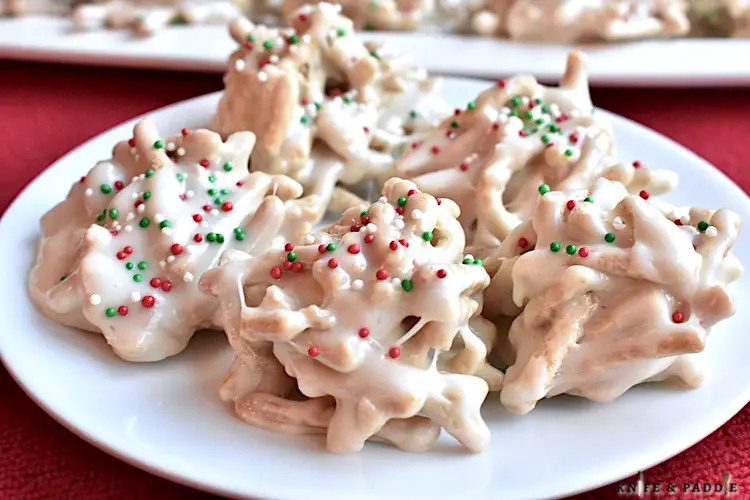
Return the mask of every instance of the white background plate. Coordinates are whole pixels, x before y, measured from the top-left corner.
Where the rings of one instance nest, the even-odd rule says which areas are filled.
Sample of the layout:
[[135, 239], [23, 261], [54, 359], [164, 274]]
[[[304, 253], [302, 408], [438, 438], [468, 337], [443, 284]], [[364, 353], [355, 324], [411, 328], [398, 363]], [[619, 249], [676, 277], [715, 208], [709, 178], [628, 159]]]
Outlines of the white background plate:
[[[663, 460], [692, 445], [724, 423], [750, 400], [750, 344], [747, 340], [750, 308], [740, 307], [737, 315], [713, 330], [705, 353], [708, 369], [704, 386], [691, 392], [660, 385], [638, 387], [611, 404], [598, 404], [567, 396], [544, 402], [523, 418], [503, 411], [492, 394], [482, 411], [492, 431], [492, 443], [482, 455], [467, 455], [445, 434], [434, 451], [416, 455], [369, 443], [361, 453], [342, 457], [325, 453], [322, 438], [281, 436], [243, 424], [217, 397], [217, 387], [232, 358], [221, 333], [203, 334], [194, 339], [187, 351], [165, 362], [146, 365], [129, 364], [114, 357], [101, 337], [53, 324], [35, 311], [25, 293], [27, 274], [33, 263], [40, 216], [65, 196], [68, 188], [99, 159], [108, 157], [115, 142], [130, 137], [133, 121], [114, 128], [80, 147], [46, 170], [19, 196], [0, 222], [0, 259], [7, 264], [0, 285], [3, 307], [0, 353], [8, 369], [31, 397], [55, 418], [88, 441], [137, 466], [182, 483], [228, 495], [294, 499], [440, 498], [489, 499], [536, 498], [569, 494], [612, 482]], [[725, 206], [738, 212], [746, 222], [750, 219], [750, 202], [738, 187], [706, 163], [670, 141], [623, 118], [613, 118], [622, 158], [673, 169], [680, 173], [681, 185], [672, 200], [711, 207]], [[207, 124], [219, 96], [214, 94], [171, 106], [151, 115], [164, 134]], [[484, 88], [480, 82], [452, 80], [445, 87], [445, 95], [454, 105], [462, 105]], [[734, 249], [743, 262], [750, 262], [750, 235], [744, 230]], [[745, 304], [750, 295], [747, 275], [736, 286], [737, 304]]]
[[[223, 26], [184, 26], [169, 28], [148, 39], [134, 39], [125, 32], [99, 31], [84, 33], [71, 32], [70, 20], [45, 17], [28, 17], [16, 19], [0, 19], [0, 57], [86, 64], [223, 72], [227, 56], [235, 49]], [[577, 46], [589, 55], [592, 84], [604, 85], [728, 86], [750, 84], [750, 40], [716, 39], [678, 39], [674, 40], [649, 40], [618, 44], [594, 44]], [[520, 73], [532, 74], [545, 81], [556, 81], [564, 69], [565, 57], [572, 46], [532, 44], [477, 37], [404, 33], [359, 32], [363, 39], [389, 42], [401, 52], [412, 54], [416, 62], [434, 73], [481, 77], [505, 77]]]

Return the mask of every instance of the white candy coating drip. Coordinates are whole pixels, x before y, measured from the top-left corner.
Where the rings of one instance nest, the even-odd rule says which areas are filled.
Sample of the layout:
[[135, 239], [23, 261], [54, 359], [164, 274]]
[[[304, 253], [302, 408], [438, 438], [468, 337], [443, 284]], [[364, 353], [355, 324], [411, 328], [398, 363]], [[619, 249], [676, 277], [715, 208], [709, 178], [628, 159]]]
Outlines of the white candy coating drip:
[[681, 0], [485, 0], [481, 7], [469, 10], [469, 24], [472, 31], [484, 35], [500, 35], [519, 40], [551, 41], [569, 43], [594, 40], [617, 41], [637, 38], [682, 36], [690, 30], [690, 23], [687, 16], [687, 3]]
[[[438, 94], [437, 81], [428, 77], [424, 71], [413, 67], [406, 58], [380, 53], [378, 46], [362, 43], [353, 32], [352, 21], [338, 14], [334, 5], [322, 3], [295, 11], [289, 18], [291, 30], [281, 30], [239, 19], [230, 24], [230, 33], [239, 46], [228, 62], [230, 69], [225, 76], [225, 90], [212, 126], [223, 135], [240, 130], [252, 130], [259, 138], [251, 160], [263, 171], [290, 175], [305, 186], [306, 192], [320, 196], [320, 216], [331, 201], [343, 210], [362, 200], [334, 189], [337, 182], [349, 185], [371, 180], [381, 183], [388, 178], [393, 160], [401, 155], [406, 146], [434, 127], [447, 112], [447, 106]], [[234, 70], [237, 61], [243, 61], [241, 72]]]
[[[102, 333], [118, 355], [132, 361], [155, 361], [181, 352], [196, 329], [210, 327], [217, 301], [200, 293], [191, 278], [216, 265], [225, 249], [235, 248], [255, 254], [296, 241], [311, 230], [309, 200], [296, 200], [303, 188], [287, 177], [248, 172], [247, 163], [255, 140], [250, 132], [235, 133], [223, 143], [215, 133], [201, 129], [173, 139], [186, 153], [174, 162], [168, 155], [152, 123], [144, 120], [134, 127], [134, 148], [124, 141], [115, 146], [112, 159], [98, 163], [81, 182], [74, 185], [66, 199], [44, 216], [38, 261], [30, 276], [31, 296], [44, 313], [60, 323]], [[121, 219], [132, 219], [131, 231], [118, 231]], [[209, 234], [221, 234], [224, 242], [208, 242]], [[204, 209], [217, 206], [222, 208], [215, 216]], [[198, 194], [190, 199], [184, 194], [188, 189]], [[148, 307], [148, 295], [154, 299], [154, 307]], [[87, 189], [93, 189], [94, 196], [84, 196]]]
[[[271, 251], [259, 257], [232, 261], [203, 275], [200, 289], [219, 297], [222, 312], [220, 321], [239, 356], [222, 389], [224, 399], [234, 400], [238, 414], [253, 424], [286, 432], [326, 432], [328, 449], [337, 453], [361, 450], [365, 441], [373, 436], [406, 449], [426, 449], [434, 442], [442, 426], [472, 452], [484, 449], [490, 434], [480, 415], [479, 408], [490, 386], [496, 390], [503, 376], [487, 364], [486, 356], [494, 341], [494, 327], [481, 318], [481, 293], [489, 279], [482, 265], [461, 263], [465, 239], [457, 217], [459, 208], [449, 199], [440, 204], [432, 196], [418, 192], [412, 182], [392, 178], [385, 185], [386, 202], [376, 202], [362, 215], [359, 209], [349, 209], [329, 231], [330, 249], [325, 244], [294, 247], [293, 252]], [[406, 214], [418, 209], [423, 215], [418, 220], [407, 216], [402, 230], [394, 224], [400, 204]], [[303, 402], [287, 400], [295, 384], [284, 372], [310, 400]], [[360, 230], [365, 223], [376, 225], [375, 233]], [[274, 357], [283, 365], [283, 370], [274, 367]]]
[[495, 246], [533, 212], [540, 184], [549, 184], [554, 190], [589, 189], [600, 176], [623, 182], [634, 192], [646, 189], [655, 194], [669, 191], [676, 185], [677, 177], [673, 172], [637, 168], [632, 164], [617, 164], [613, 158], [613, 137], [609, 124], [603, 117], [595, 116], [589, 93], [585, 61], [579, 52], [569, 54], [566, 71], [558, 88], [545, 87], [529, 76], [519, 76], [502, 82], [483, 92], [465, 109], [446, 119], [415, 148], [401, 158], [395, 166], [395, 175], [412, 179], [420, 188], [437, 196], [453, 199], [461, 206], [461, 221], [472, 247]]
[[[529, 412], [541, 398], [567, 393], [599, 401], [610, 401], [638, 383], [676, 378], [689, 387], [701, 384], [702, 376], [695, 366], [695, 354], [703, 350], [709, 328], [735, 311], [727, 285], [738, 278], [743, 268], [729, 250], [736, 239], [740, 223], [738, 216], [730, 211], [689, 208], [689, 225], [678, 225], [670, 216], [676, 208], [653, 198], [647, 201], [636, 195], [629, 195], [622, 185], [601, 178], [590, 195], [594, 203], [582, 202], [583, 193], [552, 192], [540, 197], [533, 217], [515, 229], [486, 265], [493, 276], [486, 298], [489, 312], [514, 315], [510, 301], [524, 311], [513, 321], [503, 353], [509, 363], [500, 400], [506, 407], [517, 413]], [[716, 228], [715, 237], [704, 234], [704, 223]], [[570, 199], [579, 201], [572, 211], [566, 207]], [[615, 229], [614, 219], [619, 217], [625, 225]], [[517, 243], [522, 237], [529, 242], [525, 249]], [[557, 252], [550, 250], [554, 241], [560, 245]], [[571, 256], [567, 251], [569, 245], [575, 245]]]

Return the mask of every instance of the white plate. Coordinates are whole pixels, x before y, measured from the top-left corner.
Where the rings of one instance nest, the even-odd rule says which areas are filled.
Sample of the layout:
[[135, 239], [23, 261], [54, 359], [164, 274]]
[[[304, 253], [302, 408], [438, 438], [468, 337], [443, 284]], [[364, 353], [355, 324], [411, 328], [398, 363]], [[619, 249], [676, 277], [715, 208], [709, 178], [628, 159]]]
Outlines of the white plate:
[[[40, 216], [66, 194], [68, 187], [99, 159], [107, 157], [114, 142], [129, 138], [134, 120], [109, 131], [76, 149], [38, 177], [16, 200], [0, 221], [0, 261], [5, 264], [0, 287], [3, 323], [0, 333], [0, 353], [8, 369], [29, 395], [52, 416], [90, 442], [132, 464], [176, 481], [227, 495], [293, 499], [442, 498], [535, 498], [569, 494], [618, 480], [680, 452], [713, 431], [743, 407], [750, 398], [750, 343], [745, 332], [750, 322], [750, 308], [740, 307], [736, 316], [714, 329], [706, 353], [710, 367], [703, 387], [689, 392], [658, 385], [639, 387], [609, 405], [568, 397], [542, 402], [537, 409], [522, 418], [503, 411], [493, 394], [482, 412], [492, 431], [492, 443], [483, 455], [467, 455], [445, 434], [434, 451], [416, 455], [369, 443], [361, 453], [339, 457], [324, 452], [322, 438], [282, 436], [247, 426], [218, 400], [217, 388], [232, 356], [220, 333], [197, 336], [186, 352], [161, 364], [129, 364], [114, 357], [101, 337], [56, 325], [36, 313], [25, 293], [27, 273], [32, 265]], [[673, 199], [685, 203], [731, 208], [750, 221], [750, 202], [738, 187], [706, 163], [670, 141], [624, 119], [613, 118], [623, 158], [635, 159], [679, 171], [682, 184]], [[215, 93], [166, 108], [151, 115], [163, 132], [173, 133], [183, 127], [196, 128], [208, 122], [219, 96]], [[463, 105], [484, 87], [479, 81], [453, 80], [446, 82], [446, 97], [456, 105]], [[744, 230], [734, 249], [741, 259], [750, 263], [750, 233]], [[745, 275], [735, 288], [738, 305], [750, 298], [750, 279]]]
[[[72, 63], [218, 72], [223, 72], [227, 56], [234, 50], [234, 43], [229, 39], [224, 26], [183, 26], [169, 28], [148, 39], [134, 39], [125, 32], [101, 31], [82, 33], [70, 32], [70, 20], [44, 17], [27, 17], [16, 19], [0, 19], [0, 57]], [[716, 39], [679, 39], [675, 40], [650, 40], [618, 44], [596, 44], [577, 46], [589, 54], [592, 83], [599, 85], [725, 86], [750, 84], [750, 40]], [[417, 62], [433, 73], [495, 78], [522, 73], [534, 74], [543, 81], [557, 81], [564, 68], [566, 54], [573, 46], [519, 43], [496, 39], [415, 33], [388, 33], [360, 32], [362, 39], [388, 42], [403, 52], [412, 54]]]

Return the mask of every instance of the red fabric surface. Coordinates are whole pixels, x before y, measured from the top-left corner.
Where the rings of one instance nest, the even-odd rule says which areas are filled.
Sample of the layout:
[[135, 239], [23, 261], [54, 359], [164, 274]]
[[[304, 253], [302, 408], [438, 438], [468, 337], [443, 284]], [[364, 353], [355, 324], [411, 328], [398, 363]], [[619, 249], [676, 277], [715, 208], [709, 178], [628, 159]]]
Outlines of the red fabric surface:
[[[131, 117], [177, 101], [221, 89], [220, 75], [207, 75], [0, 62], [0, 211], [4, 211], [12, 200], [32, 178], [62, 155], [87, 139]], [[39, 498], [115, 499], [126, 498], [211, 498], [206, 495], [148, 474], [114, 459], [78, 438], [58, 424], [34, 404], [13, 381], [5, 369], [0, 369], [0, 499]], [[750, 90], [645, 90], [597, 89], [593, 95], [598, 105], [638, 121], [680, 142], [718, 166], [747, 191], [750, 187], [750, 171], [746, 162], [747, 133], [750, 128]], [[740, 492], [733, 498], [750, 499], [750, 405], [727, 424], [687, 451], [645, 472], [645, 481], [682, 484], [699, 481], [721, 482], [723, 474], [730, 473]], [[616, 487], [611, 485], [575, 498], [609, 498], [618, 496]], [[618, 443], [602, 443], [604, 448]]]

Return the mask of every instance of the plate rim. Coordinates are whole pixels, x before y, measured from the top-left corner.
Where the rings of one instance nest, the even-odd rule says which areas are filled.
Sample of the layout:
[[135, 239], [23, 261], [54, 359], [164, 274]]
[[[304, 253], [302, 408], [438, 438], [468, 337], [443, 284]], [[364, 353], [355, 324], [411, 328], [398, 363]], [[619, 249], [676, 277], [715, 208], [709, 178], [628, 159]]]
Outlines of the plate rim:
[[[11, 376], [29, 398], [47, 414], [75, 435], [108, 454], [130, 465], [162, 478], [200, 490], [233, 498], [245, 498], [248, 492], [229, 487], [221, 487], [204, 478], [194, 479], [186, 473], [176, 472], [174, 463], [164, 465], [149, 459], [148, 454], [134, 453], [132, 449], [125, 450], [109, 444], [103, 436], [98, 436], [96, 431], [87, 430], [78, 422], [73, 421], [64, 411], [38, 397], [28, 382], [28, 377], [18, 373], [16, 363], [7, 358], [4, 337], [0, 334], [0, 360]], [[679, 442], [673, 441], [667, 446], [651, 451], [649, 459], [641, 462], [638, 470], [599, 476], [597, 480], [587, 482], [586, 486], [564, 491], [564, 495], [572, 495], [588, 491], [616, 482], [669, 459], [686, 450], [716, 431], [743, 409], [750, 400], [750, 376], [743, 391], [732, 404], [724, 405], [719, 413], [707, 424], [702, 421], [696, 424], [702, 430]], [[51, 169], [87, 148], [114, 129], [133, 125], [139, 120], [152, 115], [174, 112], [177, 107], [200, 106], [202, 102], [217, 98], [221, 90], [187, 99], [149, 111], [116, 124], [88, 139], [59, 158], [34, 176], [14, 198], [0, 218], [0, 235], [4, 232], [10, 214], [14, 214], [20, 199]], [[659, 139], [662, 144], [670, 146], [674, 152], [701, 164], [701, 168], [709, 168], [725, 188], [734, 190], [743, 199], [743, 203], [750, 211], [750, 197], [723, 172], [692, 151], [660, 133], [625, 117], [597, 108], [597, 112], [616, 122]], [[256, 483], [251, 494], [272, 498], [286, 498], [273, 493], [272, 488]], [[445, 77], [444, 82], [450, 82], [487, 85], [487, 81], [473, 78]], [[330, 498], [339, 498], [336, 494], [331, 493]], [[667, 452], [658, 452], [667, 448]]]

